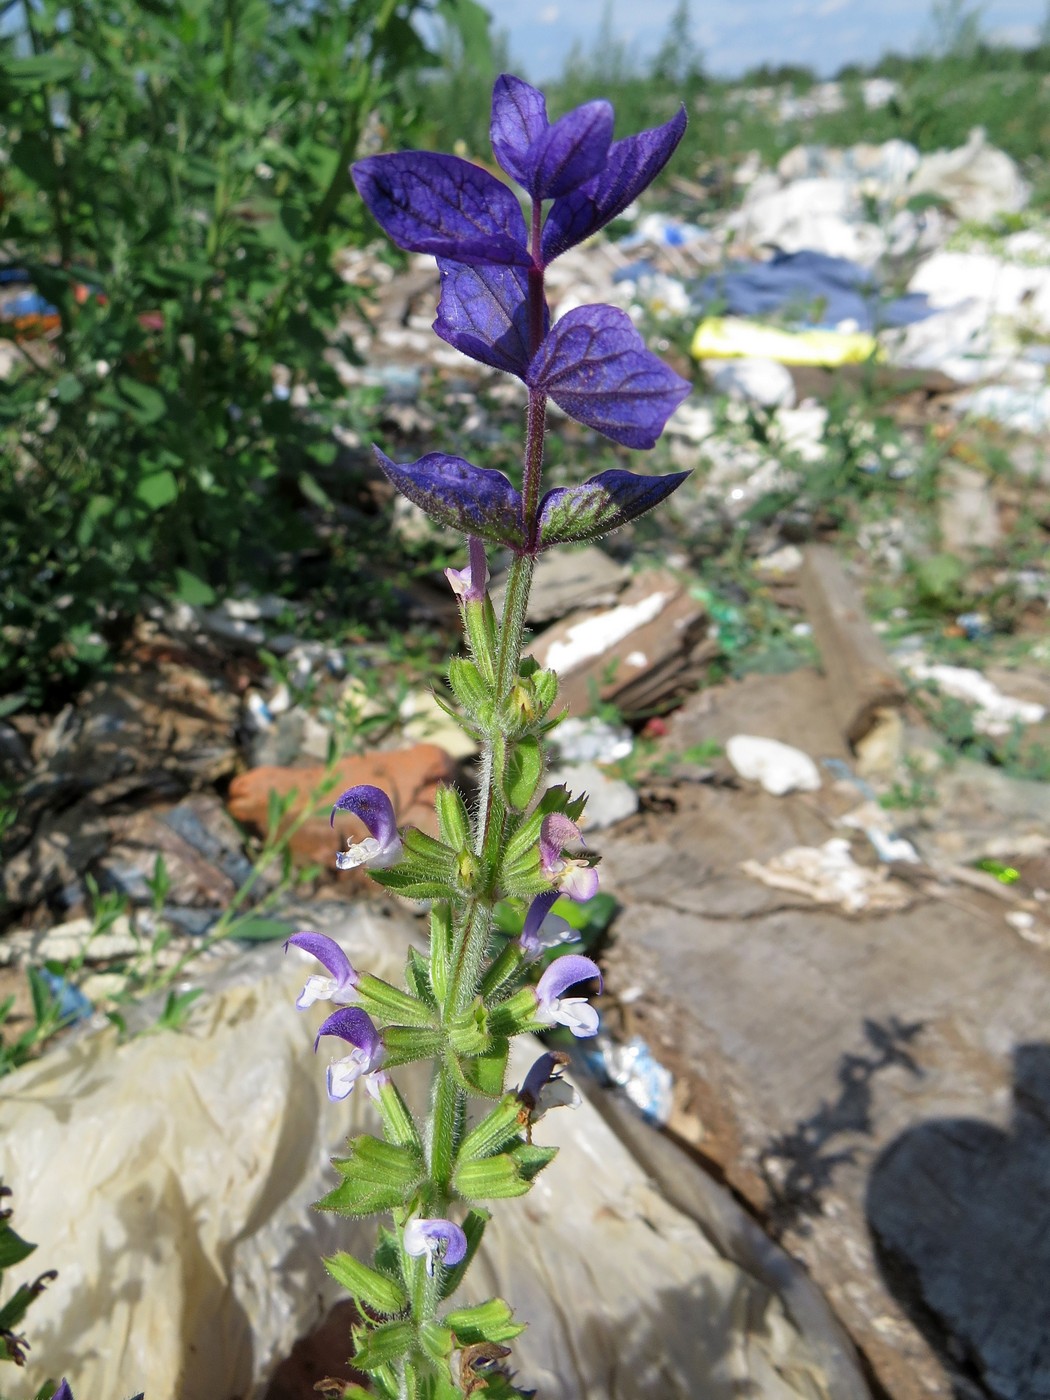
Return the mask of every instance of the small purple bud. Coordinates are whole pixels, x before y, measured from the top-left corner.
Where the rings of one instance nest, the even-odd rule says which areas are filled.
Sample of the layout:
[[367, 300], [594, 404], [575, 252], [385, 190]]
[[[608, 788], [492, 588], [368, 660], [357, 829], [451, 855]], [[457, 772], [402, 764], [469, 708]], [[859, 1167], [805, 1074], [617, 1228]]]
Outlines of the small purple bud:
[[359, 975], [350, 963], [344, 951], [334, 940], [326, 935], [304, 930], [292, 936], [284, 944], [286, 953], [290, 946], [301, 948], [321, 962], [331, 975], [327, 978], [316, 974], [309, 977], [296, 1003], [297, 1009], [304, 1010], [319, 1000], [330, 1000], [343, 1003], [353, 1001]]
[[322, 1037], [327, 1035], [339, 1037], [353, 1046], [350, 1055], [331, 1063], [327, 1071], [327, 1090], [331, 1101], [340, 1101], [351, 1093], [358, 1079], [372, 1074], [379, 1070], [386, 1054], [380, 1034], [369, 1016], [361, 1008], [341, 1008], [330, 1015], [322, 1024], [315, 1039], [315, 1053]]
[[598, 1012], [583, 998], [566, 998], [561, 995], [566, 989], [582, 981], [597, 977], [600, 991], [603, 984], [600, 969], [591, 959], [577, 954], [571, 954], [554, 960], [542, 975], [536, 988], [539, 1017], [548, 1023], [565, 1025], [576, 1038], [597, 1035], [599, 1024]]
[[67, 1380], [63, 1379], [54, 1394], [51, 1400], [73, 1400], [72, 1394]]
[[448, 1267], [453, 1267], [462, 1261], [467, 1252], [467, 1239], [460, 1226], [448, 1220], [437, 1218], [427, 1219], [412, 1216], [404, 1227], [404, 1246], [406, 1253], [414, 1257], [426, 1257], [426, 1273], [433, 1278], [438, 1264]]
[[463, 570], [448, 568], [444, 571], [451, 588], [463, 604], [483, 601], [488, 585], [489, 575], [483, 540], [475, 536], [470, 536], [468, 542], [469, 563]]
[[357, 817], [369, 831], [369, 837], [359, 843], [348, 843], [348, 849], [336, 856], [337, 869], [345, 870], [368, 864], [377, 869], [385, 869], [399, 862], [402, 852], [402, 845], [398, 832], [393, 807], [387, 794], [377, 787], [370, 785], [359, 785], [346, 790], [333, 805], [330, 823], [334, 828], [336, 811], [346, 811]]

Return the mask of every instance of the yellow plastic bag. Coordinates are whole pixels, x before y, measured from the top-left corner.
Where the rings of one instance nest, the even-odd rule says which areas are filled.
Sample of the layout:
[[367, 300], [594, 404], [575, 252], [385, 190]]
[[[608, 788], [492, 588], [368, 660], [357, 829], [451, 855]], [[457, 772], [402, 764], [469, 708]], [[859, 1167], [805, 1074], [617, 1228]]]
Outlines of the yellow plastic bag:
[[842, 332], [816, 329], [801, 331], [790, 331], [735, 317], [710, 317], [701, 321], [695, 331], [690, 351], [697, 360], [712, 358], [762, 358], [786, 364], [829, 366], [864, 362], [872, 358], [880, 359], [882, 354], [875, 337], [865, 332]]

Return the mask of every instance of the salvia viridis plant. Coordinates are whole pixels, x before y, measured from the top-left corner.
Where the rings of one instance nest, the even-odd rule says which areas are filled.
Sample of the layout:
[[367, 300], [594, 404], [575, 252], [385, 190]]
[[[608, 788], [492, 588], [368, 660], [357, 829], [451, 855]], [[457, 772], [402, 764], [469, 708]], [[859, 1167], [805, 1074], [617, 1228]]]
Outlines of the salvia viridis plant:
[[[436, 796], [439, 839], [398, 823], [389, 796], [374, 786], [357, 786], [340, 795], [331, 815], [352, 814], [370, 834], [336, 856], [339, 869], [368, 866], [375, 881], [405, 897], [430, 902], [430, 957], [411, 951], [402, 989], [356, 969], [332, 938], [304, 931], [287, 940], [324, 968], [308, 978], [296, 1005], [333, 1001], [337, 1007], [319, 1026], [315, 1043], [342, 1041], [346, 1049], [326, 1070], [329, 1097], [342, 1101], [359, 1085], [377, 1104], [385, 1137], [358, 1136], [335, 1166], [341, 1180], [318, 1205], [349, 1216], [387, 1215], [371, 1264], [341, 1252], [324, 1263], [359, 1306], [352, 1364], [370, 1376], [373, 1395], [441, 1400], [485, 1388], [491, 1397], [522, 1395], [507, 1377], [505, 1344], [523, 1329], [501, 1298], [473, 1307], [448, 1307], [484, 1234], [488, 1202], [524, 1194], [556, 1153], [536, 1140], [535, 1126], [549, 1108], [572, 1101], [572, 1090], [559, 1077], [565, 1054], [543, 1053], [518, 1089], [505, 1084], [510, 1038], [560, 1025], [579, 1038], [596, 1034], [599, 1015], [580, 992], [601, 976], [593, 960], [566, 950], [534, 981], [531, 967], [548, 949], [574, 935], [552, 909], [559, 896], [583, 902], [598, 890], [595, 858], [579, 848], [584, 798], [557, 786], [543, 791], [544, 737], [557, 721], [557, 676], [522, 655], [524, 620], [536, 557], [553, 546], [596, 539], [660, 503], [686, 474], [655, 476], [608, 469], [579, 484], [542, 491], [547, 399], [579, 422], [626, 447], [650, 449], [690, 386], [647, 350], [626, 312], [604, 304], [575, 308], [552, 324], [544, 295], [547, 265], [621, 214], [662, 170], [685, 131], [684, 109], [663, 126], [613, 142], [613, 108], [605, 101], [591, 101], [551, 123], [542, 93], [517, 78], [501, 75], [492, 94], [491, 141], [497, 163], [524, 191], [525, 201], [490, 171], [450, 155], [410, 151], [364, 158], [351, 169], [358, 192], [384, 230], [401, 249], [435, 255], [442, 277], [436, 334], [475, 360], [518, 377], [528, 389], [521, 491], [501, 473], [438, 450], [401, 464], [376, 451], [380, 466], [395, 487], [441, 525], [463, 530], [468, 561], [446, 576], [459, 601], [468, 654], [451, 660], [447, 678], [464, 726], [482, 746], [481, 784], [473, 811], [451, 785]], [[429, 1114], [418, 1125], [393, 1079], [397, 1067], [420, 1059], [434, 1062]], [[487, 545], [512, 554], [501, 619], [488, 593]], [[524, 919], [519, 938], [498, 934], [493, 913], [499, 901], [518, 902]], [[370, 1393], [349, 1384], [344, 1398]]]

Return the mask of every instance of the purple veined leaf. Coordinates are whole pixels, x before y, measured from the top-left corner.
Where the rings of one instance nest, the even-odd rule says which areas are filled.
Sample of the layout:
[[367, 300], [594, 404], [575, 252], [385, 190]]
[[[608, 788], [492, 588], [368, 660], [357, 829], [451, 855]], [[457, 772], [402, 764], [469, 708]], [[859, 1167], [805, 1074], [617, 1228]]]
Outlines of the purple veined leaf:
[[608, 101], [592, 101], [569, 112], [552, 125], [548, 120], [545, 99], [537, 89], [510, 75], [501, 75], [494, 85], [490, 134], [494, 153], [500, 166], [526, 189], [532, 198], [540, 201], [566, 195], [599, 173], [605, 164], [612, 137], [614, 114]]
[[541, 550], [557, 544], [591, 540], [616, 529], [652, 509], [679, 487], [689, 475], [689, 471], [658, 476], [645, 476], [621, 469], [610, 469], [579, 485], [552, 489], [540, 501], [537, 544]]
[[568, 415], [631, 448], [650, 448], [655, 444], [669, 416], [690, 392], [692, 386], [648, 350], [626, 312], [610, 306], [598, 305], [574, 308], [553, 326], [530, 365], [527, 380], [530, 387], [548, 394]]
[[471, 264], [531, 264], [524, 217], [515, 194], [485, 169], [457, 157], [435, 153], [411, 151], [365, 158], [350, 169], [361, 197], [386, 233], [402, 248]]
[[464, 459], [440, 453], [431, 453], [410, 464], [396, 464], [375, 447], [376, 456], [383, 472], [398, 490], [440, 524], [494, 542], [521, 549], [525, 545], [521, 496], [506, 476], [496, 470], [476, 467]]
[[542, 93], [524, 81], [512, 75], [502, 74], [496, 80], [493, 90], [490, 131], [490, 139], [497, 162], [506, 173], [523, 185], [528, 183], [528, 152], [549, 126], [545, 99]]
[[535, 200], [545, 200], [567, 195], [600, 173], [606, 161], [612, 137], [614, 117], [612, 105], [604, 101], [593, 101], [572, 110], [550, 126], [529, 153], [528, 163], [531, 167], [528, 180], [523, 182]]
[[[528, 274], [523, 268], [507, 266], [472, 267], [440, 258], [441, 294], [434, 329], [437, 335], [471, 358], [524, 379], [529, 365]], [[549, 312], [544, 305], [544, 335], [549, 328]]]
[[542, 255], [545, 264], [549, 262], [608, 223], [625, 209], [651, 183], [673, 154], [685, 130], [686, 114], [683, 106], [670, 121], [663, 125], [613, 143], [601, 170], [588, 181], [555, 201], [548, 214], [542, 233]]

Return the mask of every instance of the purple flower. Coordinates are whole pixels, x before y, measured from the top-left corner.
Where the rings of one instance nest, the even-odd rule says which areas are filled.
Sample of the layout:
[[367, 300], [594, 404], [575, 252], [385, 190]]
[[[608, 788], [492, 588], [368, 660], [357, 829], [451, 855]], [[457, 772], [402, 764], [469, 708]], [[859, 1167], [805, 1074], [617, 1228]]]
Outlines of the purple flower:
[[426, 1273], [433, 1278], [438, 1263], [451, 1268], [462, 1261], [467, 1252], [467, 1239], [460, 1226], [448, 1220], [437, 1218], [430, 1219], [411, 1217], [404, 1226], [404, 1247], [407, 1254], [414, 1257], [426, 1257]]
[[482, 601], [487, 590], [489, 575], [483, 540], [473, 535], [468, 538], [468, 565], [462, 570], [447, 568], [444, 572], [450, 587], [463, 604]]
[[297, 1009], [304, 1010], [319, 1000], [329, 1000], [344, 1004], [355, 1000], [355, 990], [360, 977], [341, 948], [330, 936], [310, 931], [303, 931], [292, 936], [284, 943], [285, 951], [291, 946], [299, 947], [314, 957], [331, 973], [328, 977], [315, 974], [309, 977], [296, 1003]]
[[397, 864], [401, 857], [402, 847], [391, 802], [386, 793], [373, 785], [359, 785], [346, 790], [333, 805], [330, 823], [334, 828], [336, 811], [350, 812], [363, 823], [370, 833], [366, 839], [359, 843], [348, 842], [348, 849], [336, 855], [337, 868], [345, 870], [368, 864], [377, 869], [384, 869]]
[[564, 918], [549, 911], [558, 897], [558, 891], [547, 891], [534, 898], [526, 915], [520, 939], [520, 947], [526, 958], [531, 961], [537, 958], [550, 948], [578, 939], [579, 935]]
[[582, 1100], [577, 1090], [562, 1078], [562, 1070], [569, 1060], [569, 1056], [562, 1052], [549, 1052], [540, 1056], [532, 1066], [518, 1092], [518, 1097], [529, 1111], [530, 1124], [539, 1121], [549, 1109], [561, 1106], [578, 1107]]
[[576, 1038], [597, 1035], [599, 1024], [598, 1012], [583, 998], [575, 997], [566, 998], [561, 995], [566, 989], [582, 981], [597, 977], [600, 991], [603, 984], [600, 970], [592, 960], [581, 955], [571, 954], [557, 959], [546, 969], [535, 988], [539, 1018], [547, 1023], [565, 1025]]
[[332, 1102], [345, 1099], [352, 1091], [357, 1080], [363, 1077], [367, 1086], [372, 1075], [379, 1071], [386, 1053], [379, 1032], [369, 1016], [362, 1009], [354, 1007], [337, 1010], [322, 1023], [315, 1039], [315, 1053], [322, 1036], [337, 1036], [350, 1044], [353, 1048], [348, 1056], [331, 1063], [327, 1070], [327, 1093]]
[[568, 843], [582, 839], [578, 826], [564, 814], [555, 812], [544, 817], [539, 838], [540, 864], [545, 875], [552, 880], [557, 890], [574, 900], [583, 902], [597, 894], [599, 880], [596, 869], [584, 858], [564, 856], [563, 849]]
[[51, 1400], [73, 1400], [72, 1394], [67, 1380], [63, 1379], [54, 1394]]

